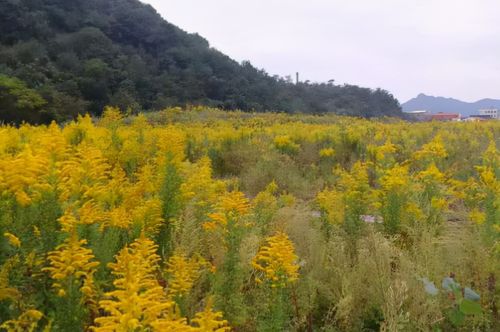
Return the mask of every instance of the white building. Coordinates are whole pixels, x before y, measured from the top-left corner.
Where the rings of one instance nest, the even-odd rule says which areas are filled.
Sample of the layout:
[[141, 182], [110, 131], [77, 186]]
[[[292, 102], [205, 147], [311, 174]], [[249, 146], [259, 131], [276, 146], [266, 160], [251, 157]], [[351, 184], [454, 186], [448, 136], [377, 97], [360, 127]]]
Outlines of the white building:
[[421, 121], [426, 121], [430, 120], [431, 116], [431, 114], [429, 111], [425, 110], [416, 110], [412, 111], [407, 111], [403, 113], [407, 114], [416, 120]]
[[489, 108], [491, 109], [483, 109], [479, 110], [479, 114], [481, 115], [485, 115], [490, 117], [494, 119], [499, 119], [499, 110], [494, 108]]

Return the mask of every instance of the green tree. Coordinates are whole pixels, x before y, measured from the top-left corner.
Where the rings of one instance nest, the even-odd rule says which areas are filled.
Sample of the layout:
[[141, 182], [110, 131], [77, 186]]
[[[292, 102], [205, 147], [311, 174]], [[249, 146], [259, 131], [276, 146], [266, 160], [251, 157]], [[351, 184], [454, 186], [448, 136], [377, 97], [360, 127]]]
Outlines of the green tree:
[[3, 75], [0, 75], [0, 118], [5, 122], [18, 124], [23, 121], [38, 123], [42, 121], [47, 120], [48, 114], [43, 111], [42, 107], [46, 105], [46, 100], [39, 95], [35, 90], [28, 88], [24, 82], [16, 78]]

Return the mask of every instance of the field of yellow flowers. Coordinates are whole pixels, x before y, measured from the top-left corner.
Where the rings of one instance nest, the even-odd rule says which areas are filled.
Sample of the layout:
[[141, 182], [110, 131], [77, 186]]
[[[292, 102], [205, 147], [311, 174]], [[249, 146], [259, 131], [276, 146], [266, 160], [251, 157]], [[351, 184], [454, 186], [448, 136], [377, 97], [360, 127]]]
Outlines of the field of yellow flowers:
[[227, 112], [205, 108], [180, 109], [173, 108], [157, 113], [123, 116], [117, 109], [107, 108], [102, 118], [83, 117], [65, 125], [0, 127], [0, 331], [429, 331], [500, 331], [500, 122], [464, 123], [410, 123], [392, 119], [370, 120], [341, 117]]

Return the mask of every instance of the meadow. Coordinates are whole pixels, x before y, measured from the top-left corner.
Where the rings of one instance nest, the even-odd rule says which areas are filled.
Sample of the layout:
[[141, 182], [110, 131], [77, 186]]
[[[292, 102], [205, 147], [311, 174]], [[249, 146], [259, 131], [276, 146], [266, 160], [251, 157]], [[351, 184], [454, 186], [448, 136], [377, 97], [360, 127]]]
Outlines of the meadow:
[[117, 109], [108, 107], [101, 118], [82, 116], [74, 122], [44, 126], [0, 126], [0, 331], [423, 331], [500, 331], [500, 121], [469, 123], [412, 123], [390, 118], [374, 120], [326, 115], [255, 114], [196, 107], [188, 109], [172, 108], [160, 112], [125, 116]]

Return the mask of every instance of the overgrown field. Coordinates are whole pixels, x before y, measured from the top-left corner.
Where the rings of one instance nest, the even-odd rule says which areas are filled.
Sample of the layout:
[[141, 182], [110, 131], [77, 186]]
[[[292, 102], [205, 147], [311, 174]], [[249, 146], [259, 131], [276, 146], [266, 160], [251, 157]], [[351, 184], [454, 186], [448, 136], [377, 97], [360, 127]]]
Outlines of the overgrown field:
[[101, 119], [86, 117], [65, 125], [0, 127], [0, 330], [14, 331], [394, 331], [500, 331], [500, 152], [500, 122], [464, 123], [410, 123], [393, 120], [368, 120], [330, 116], [230, 113], [209, 109], [172, 109], [145, 115], [122, 117], [116, 109], [108, 108]]

